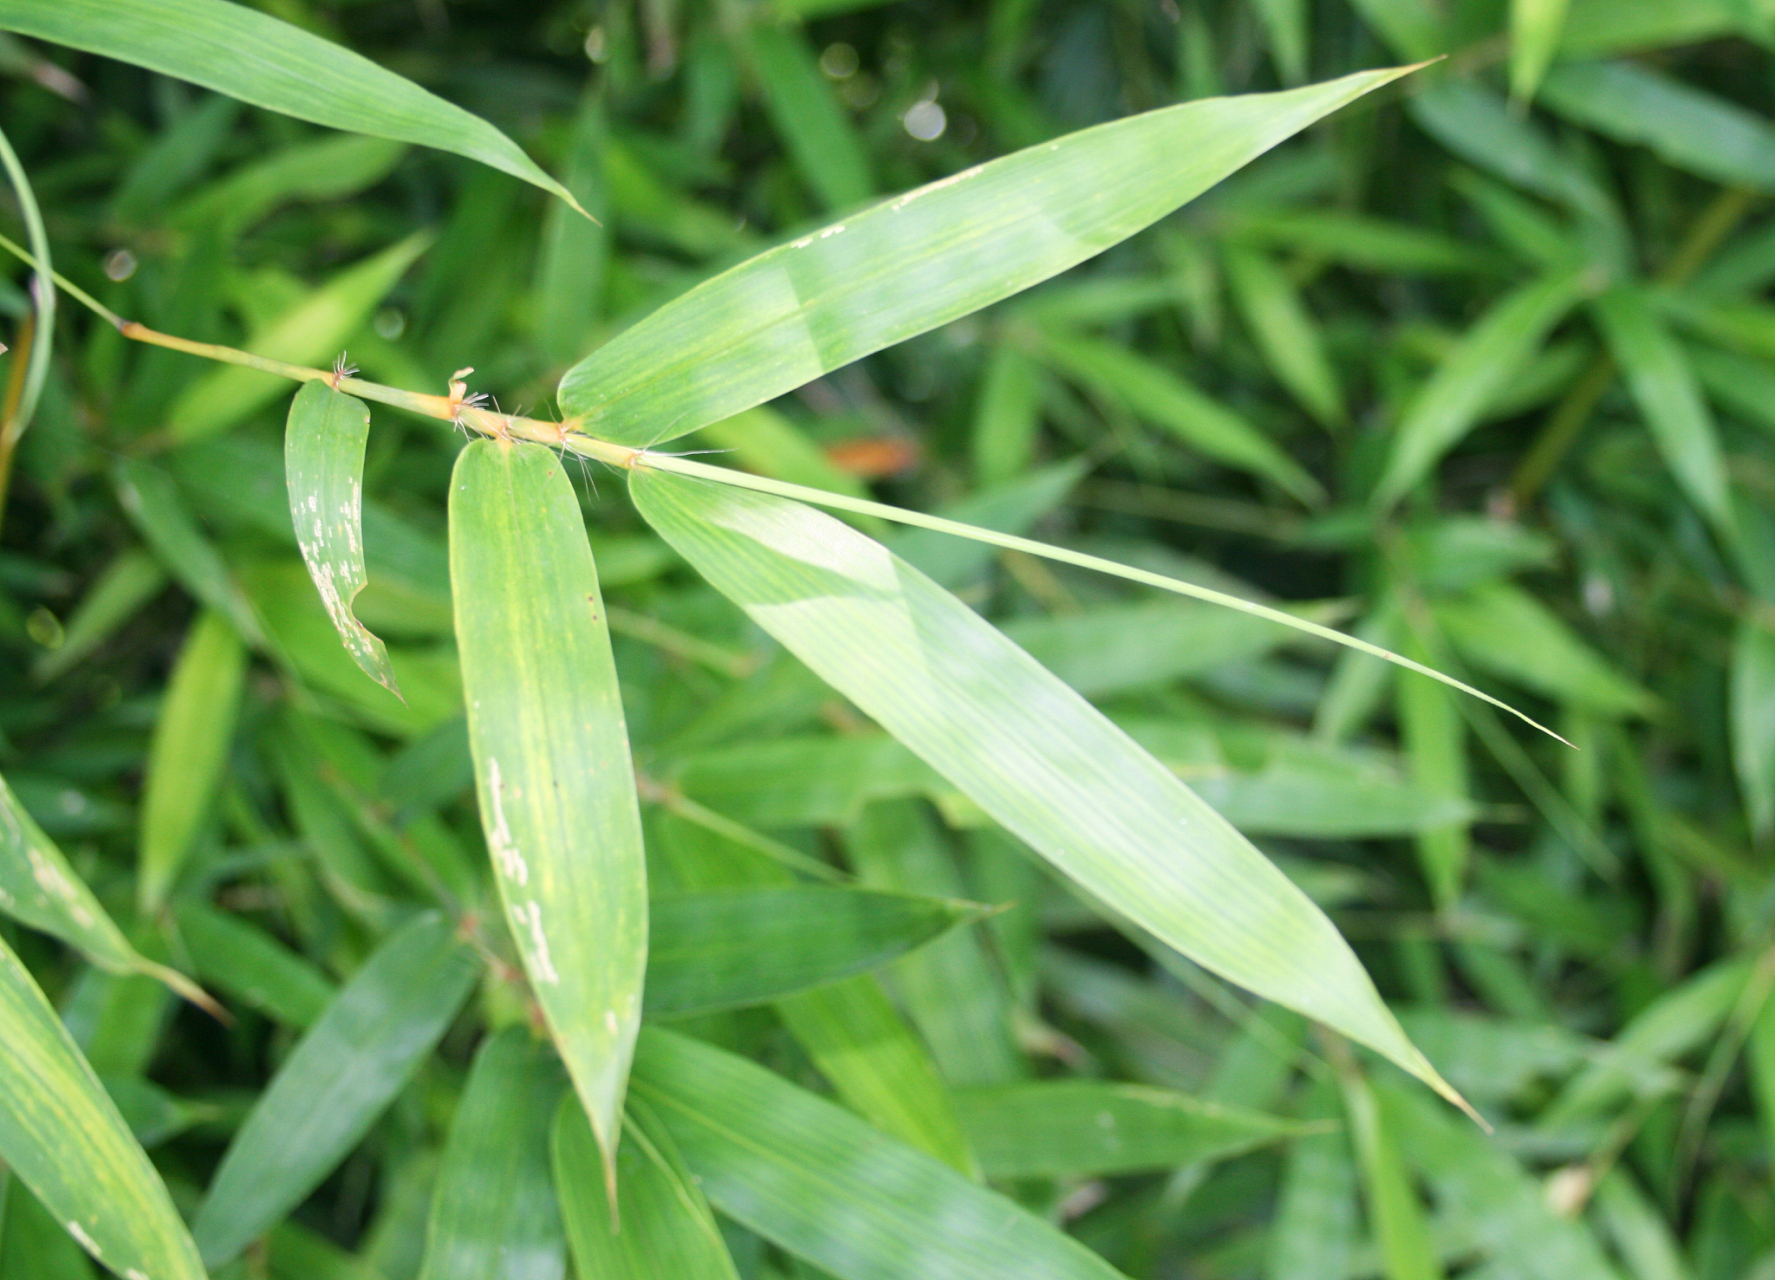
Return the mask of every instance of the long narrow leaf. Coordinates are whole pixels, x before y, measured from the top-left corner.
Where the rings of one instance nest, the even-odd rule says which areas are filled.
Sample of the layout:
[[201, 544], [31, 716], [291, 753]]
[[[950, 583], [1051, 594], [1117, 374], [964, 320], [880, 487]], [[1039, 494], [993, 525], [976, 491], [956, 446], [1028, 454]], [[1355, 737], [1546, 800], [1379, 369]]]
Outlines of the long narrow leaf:
[[224, 1157], [192, 1228], [206, 1262], [213, 1267], [226, 1263], [302, 1201], [360, 1139], [433, 1048], [467, 996], [479, 970], [472, 952], [457, 938], [452, 924], [436, 915], [421, 915], [394, 934], [371, 956], [287, 1058], [244, 1122]]
[[333, 128], [419, 144], [463, 155], [527, 181], [575, 205], [574, 199], [494, 126], [349, 50], [243, 5], [213, 0], [0, 0], [0, 28], [110, 57], [210, 88], [245, 102]]
[[663, 1131], [633, 1133], [618, 1153], [616, 1185], [620, 1219], [608, 1199], [601, 1168], [601, 1154], [578, 1100], [570, 1096], [557, 1111], [553, 1132], [554, 1181], [578, 1273], [583, 1277], [608, 1277], [612, 1280], [738, 1280], [719, 1226], [692, 1174], [684, 1167]]
[[1197, 101], [1084, 130], [920, 188], [741, 264], [662, 308], [570, 369], [559, 386], [560, 408], [596, 438], [647, 445], [673, 438], [783, 394], [844, 364], [969, 313], [1069, 268], [1137, 232], [1316, 120], [1409, 70], [1388, 68], [1284, 93]]
[[755, 1064], [695, 1040], [650, 1028], [644, 1032], [636, 1063], [636, 1093], [652, 1105], [706, 1194], [722, 1212], [843, 1280], [1119, 1280], [1119, 1273], [1079, 1244], [1011, 1202], [975, 1185], [939, 1160], [890, 1139], [859, 1119]]
[[425, 1259], [418, 1280], [561, 1280], [566, 1271], [566, 1243], [550, 1177], [549, 1134], [554, 1114], [553, 1100], [564, 1090], [565, 1081], [552, 1051], [521, 1027], [495, 1032], [480, 1049], [452, 1126], [428, 1225]]
[[185, 976], [145, 959], [134, 949], [69, 863], [62, 852], [24, 808], [5, 781], [0, 776], [0, 911], [32, 928], [49, 933], [81, 951], [96, 964], [115, 973], [136, 972], [159, 979], [180, 994], [201, 1004], [208, 1000]]
[[164, 1280], [203, 1280], [204, 1272], [195, 1247], [162, 1182], [52, 1008], [12, 951], [0, 940], [0, 1156], [80, 1244], [119, 1275]]
[[597, 575], [577, 499], [560, 459], [542, 447], [481, 439], [463, 450], [453, 474], [448, 510], [452, 587], [481, 819], [507, 914], [527, 973], [608, 1161], [615, 1154], [625, 1082], [639, 1020], [647, 942], [646, 872], [632, 761]]
[[1355, 956], [1318, 908], [1220, 816], [1090, 705], [951, 595], [865, 536], [809, 507], [760, 494], [637, 468], [630, 490], [642, 515], [701, 573], [814, 670], [977, 802], [987, 813], [1114, 909], [1227, 979], [1341, 1029], [1452, 1096], [1385, 1007]]
[[367, 582], [362, 539], [362, 471], [370, 421], [367, 405], [317, 380], [304, 383], [294, 397], [285, 429], [285, 466], [292, 522], [301, 553], [329, 615], [354, 661], [373, 679], [400, 696], [385, 645], [355, 615], [352, 604]]
[[887, 963], [956, 926], [980, 917], [984, 908], [943, 899], [854, 889], [799, 887], [662, 897], [652, 900], [645, 1005], [649, 1016], [680, 1015], [758, 1003], [840, 980]]

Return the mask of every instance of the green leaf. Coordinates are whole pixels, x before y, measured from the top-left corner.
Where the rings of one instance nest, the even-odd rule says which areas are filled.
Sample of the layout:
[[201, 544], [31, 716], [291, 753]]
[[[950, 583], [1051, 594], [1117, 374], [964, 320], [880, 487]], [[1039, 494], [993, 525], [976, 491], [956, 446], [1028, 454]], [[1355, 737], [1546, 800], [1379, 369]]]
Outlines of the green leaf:
[[977, 1164], [962, 1132], [952, 1097], [928, 1048], [889, 998], [877, 978], [867, 975], [782, 998], [775, 1004], [778, 1015], [842, 1100], [879, 1130], [932, 1155], [971, 1178], [978, 1179]]
[[695, 1040], [648, 1027], [643, 1033], [636, 1061], [635, 1092], [652, 1106], [704, 1192], [721, 1212], [843, 1280], [1120, 1280], [1120, 1274], [1087, 1249], [1004, 1198], [975, 1185], [944, 1163], [887, 1137], [848, 1113], [752, 1063]]
[[207, 1005], [207, 999], [185, 976], [144, 958], [131, 945], [66, 859], [24, 807], [0, 776], [0, 911], [32, 928], [49, 933], [82, 952], [96, 964], [114, 973], [137, 973], [156, 978], [188, 999]]
[[452, 589], [481, 819], [505, 908], [524, 966], [608, 1161], [614, 1158], [625, 1082], [641, 1010], [647, 939], [646, 873], [631, 754], [597, 576], [577, 499], [560, 459], [543, 447], [482, 439], [464, 448], [453, 472], [449, 508]]
[[566, 1241], [550, 1175], [549, 1134], [555, 1110], [552, 1104], [565, 1088], [557, 1057], [523, 1027], [509, 1027], [492, 1034], [480, 1048], [453, 1120], [428, 1223], [426, 1250], [418, 1280], [560, 1280], [566, 1272]]
[[1222, 818], [1085, 701], [952, 596], [865, 536], [799, 503], [647, 469], [631, 471], [631, 492], [642, 515], [700, 572], [806, 664], [958, 787], [991, 816], [1114, 909], [1228, 980], [1319, 1019], [1370, 1045], [1433, 1085], [1447, 1088], [1405, 1038], [1347, 945], [1316, 907]]
[[17, 398], [0, 419], [0, 511], [4, 505], [14, 447], [34, 417], [48, 372], [54, 343], [57, 294], [47, 234], [33, 188], [6, 135], [0, 131], [0, 162], [18, 203], [35, 263], [32, 339], [24, 378]]
[[[333, 361], [414, 261], [432, 243], [430, 232], [418, 232], [350, 267], [311, 292], [273, 320], [256, 330], [243, 345], [251, 353], [303, 366], [324, 365]], [[247, 366], [227, 365], [188, 385], [168, 411], [168, 429], [181, 442], [203, 438], [231, 428], [287, 393], [288, 380]]]
[[569, 194], [495, 127], [349, 50], [245, 6], [216, 0], [0, 0], [0, 28], [110, 57], [200, 85], [257, 106], [333, 128], [455, 152], [512, 175], [574, 203]]
[[[1404, 677], [1395, 682], [1399, 731], [1414, 785], [1431, 795], [1466, 803], [1470, 795], [1466, 725], [1447, 691], [1428, 681]], [[1418, 833], [1416, 841], [1419, 861], [1434, 904], [1440, 909], [1452, 908], [1462, 892], [1472, 851], [1467, 823], [1459, 822]], [[1434, 657], [1417, 637], [1409, 637], [1406, 650], [1422, 661]]]
[[0, 941], [0, 1112], [0, 1156], [79, 1244], [119, 1275], [151, 1277], [155, 1280], [205, 1280], [198, 1253], [160, 1178], [48, 1002], [10, 948]]
[[1509, 15], [1510, 45], [1509, 77], [1511, 98], [1525, 104], [1533, 99], [1558, 48], [1565, 27], [1569, 0], [1511, 0]]
[[650, 1017], [682, 1015], [766, 1002], [791, 993], [835, 982], [880, 966], [962, 924], [980, 918], [985, 908], [939, 898], [844, 888], [793, 887], [656, 897], [651, 901], [645, 1008]]
[[558, 390], [561, 409], [594, 437], [633, 445], [660, 443], [764, 402], [857, 359], [979, 309], [1077, 264], [1140, 230], [1329, 112], [1406, 72], [1392, 68], [1279, 94], [1193, 102], [1089, 129], [938, 181], [754, 258], [674, 300], [567, 371]]
[[1400, 1143], [1379, 1104], [1370, 1083], [1351, 1062], [1340, 1073], [1348, 1122], [1361, 1169], [1364, 1200], [1372, 1232], [1379, 1248], [1386, 1280], [1440, 1280], [1445, 1275], [1432, 1244], [1425, 1212], [1403, 1158]]
[[246, 652], [235, 629], [223, 615], [205, 609], [193, 623], [173, 668], [149, 749], [141, 813], [138, 900], [144, 917], [158, 914], [206, 820], [226, 770], [246, 668]]
[[[696, 1181], [657, 1124], [641, 1129], [630, 1114], [629, 1138], [617, 1155], [616, 1183], [621, 1225], [604, 1187], [600, 1151], [577, 1099], [569, 1096], [555, 1112], [553, 1131], [554, 1180], [577, 1271], [584, 1277], [608, 1277], [612, 1280], [738, 1280], [720, 1229]], [[646, 1111], [631, 1104], [632, 1113]]]
[[64, 639], [59, 647], [43, 655], [31, 669], [34, 680], [47, 684], [91, 654], [166, 585], [166, 575], [154, 557], [136, 547], [121, 552], [96, 578], [65, 625]]
[[1672, 166], [1726, 185], [1775, 192], [1775, 132], [1767, 120], [1725, 99], [1709, 94], [1634, 62], [1564, 64], [1549, 74], [1540, 92], [1544, 104], [1574, 122], [1623, 143], [1644, 145]]
[[163, 565], [193, 597], [226, 616], [245, 640], [254, 645], [266, 644], [266, 636], [253, 607], [224, 561], [195, 521], [172, 479], [162, 470], [139, 460], [124, 460], [114, 468], [113, 479], [121, 506], [145, 537]]
[[1316, 323], [1307, 310], [1293, 282], [1267, 255], [1247, 246], [1231, 242], [1224, 249], [1229, 281], [1235, 300], [1274, 375], [1294, 397], [1321, 425], [1336, 426], [1345, 420], [1343, 396]]
[[292, 1051], [255, 1104], [224, 1155], [193, 1226], [204, 1260], [214, 1268], [228, 1261], [297, 1206], [352, 1149], [430, 1053], [465, 1000], [480, 971], [474, 954], [457, 936], [453, 924], [435, 914], [423, 914], [393, 933], [368, 959]]
[[992, 487], [1010, 482], [1029, 467], [1040, 428], [1042, 385], [1039, 366], [1026, 354], [1008, 342], [995, 345], [988, 360], [977, 395], [972, 426], [971, 447], [976, 476], [983, 486]]
[[1740, 622], [1733, 642], [1729, 709], [1733, 761], [1752, 829], [1765, 836], [1775, 829], [1775, 636], [1766, 623], [1747, 612]]
[[331, 137], [297, 143], [246, 165], [205, 187], [167, 213], [167, 224], [195, 233], [214, 232], [226, 238], [238, 234], [290, 201], [301, 200], [325, 201], [349, 198], [384, 178], [408, 151], [405, 146], [375, 137]]
[[1581, 298], [1586, 288], [1584, 273], [1565, 269], [1521, 287], [1493, 305], [1462, 338], [1410, 404], [1396, 432], [1384, 474], [1374, 493], [1376, 507], [1391, 507], [1430, 472], [1440, 458], [1474, 427], [1491, 401], [1513, 380], [1549, 333]]
[[1682, 348], [1644, 294], [1629, 286], [1617, 286], [1600, 296], [1593, 306], [1610, 348], [1667, 464], [1684, 492], [1717, 529], [1726, 530], [1733, 526], [1725, 465], [1714, 421]]
[[1231, 1108], [1172, 1091], [1141, 1086], [1077, 1080], [1023, 1083], [960, 1091], [955, 1095], [965, 1130], [988, 1178], [1021, 1178], [1128, 1173], [1224, 1159], [1294, 1135], [1301, 1127], [1289, 1121], [1240, 1108]]
[[1623, 675], [1531, 594], [1509, 583], [1494, 581], [1471, 589], [1456, 599], [1435, 604], [1434, 615], [1466, 660], [1544, 694], [1611, 716], [1649, 716], [1659, 705], [1649, 692]]
[[1376, 1088], [1385, 1125], [1413, 1165], [1426, 1174], [1442, 1216], [1496, 1266], [1498, 1274], [1530, 1280], [1617, 1280], [1617, 1274], [1584, 1224], [1557, 1212], [1540, 1180], [1529, 1173], [1502, 1146], [1468, 1124], [1451, 1123], [1408, 1091], [1388, 1086]]
[[286, 478], [292, 522], [300, 550], [328, 614], [352, 658], [365, 673], [399, 697], [399, 690], [384, 644], [355, 615], [352, 604], [367, 583], [362, 534], [362, 472], [371, 416], [366, 404], [317, 380], [304, 383], [293, 399], [286, 428], [285, 451]]
[[[1273, 1227], [1267, 1240], [1264, 1280], [1320, 1280], [1327, 1275], [1350, 1275], [1350, 1262], [1357, 1243], [1356, 1168], [1348, 1137], [1342, 1131], [1297, 1137], [1289, 1146]], [[1306, 1115], [1335, 1115], [1335, 1090], [1327, 1081], [1317, 1082], [1309, 1089]]]
[[201, 900], [191, 899], [178, 903], [173, 910], [181, 939], [199, 976], [216, 988], [294, 1028], [307, 1028], [321, 1017], [336, 995], [336, 988], [321, 970], [236, 914], [222, 911]]
[[863, 203], [876, 193], [866, 154], [857, 133], [820, 70], [804, 35], [794, 27], [762, 24], [749, 30], [747, 43], [771, 120], [805, 183], [828, 212], [841, 212]]
[[1050, 337], [1043, 339], [1042, 351], [1072, 377], [1085, 383], [1097, 394], [1164, 428], [1185, 444], [1217, 460], [1267, 478], [1304, 503], [1321, 502], [1325, 496], [1318, 482], [1254, 427], [1163, 366], [1104, 340]]

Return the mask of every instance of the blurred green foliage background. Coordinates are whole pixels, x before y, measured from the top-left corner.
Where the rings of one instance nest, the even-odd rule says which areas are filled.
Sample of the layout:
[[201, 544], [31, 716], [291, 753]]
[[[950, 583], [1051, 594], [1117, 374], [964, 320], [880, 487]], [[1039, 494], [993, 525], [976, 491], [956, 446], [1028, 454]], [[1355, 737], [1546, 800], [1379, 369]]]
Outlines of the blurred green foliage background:
[[[894, 541], [1173, 765], [1331, 911], [1429, 1056], [1498, 1128], [1489, 1138], [1307, 1028], [1104, 922], [767, 640], [674, 559], [594, 466], [576, 473], [609, 603], [658, 883], [697, 887], [768, 845], [922, 891], [1015, 906], [888, 971], [889, 983], [951, 1088], [1061, 1075], [1152, 1084], [1335, 1127], [1218, 1162], [1127, 1169], [1074, 1152], [1004, 1184], [1133, 1277], [1711, 1279], [1775, 1275], [1775, 305], [1775, 6], [1750, 0], [1024, 0], [621, 0], [609, 4], [265, 0], [264, 10], [346, 44], [498, 124], [570, 185], [601, 226], [466, 160], [318, 130], [107, 61], [0, 38], [0, 110], [43, 204], [60, 268], [120, 313], [168, 332], [322, 364], [343, 349], [377, 381], [436, 392], [463, 366], [506, 407], [545, 416], [558, 375], [587, 350], [711, 273], [860, 204], [1072, 130], [1161, 105], [1449, 55], [1264, 158], [1149, 232], [1028, 294], [869, 359], [690, 439], [732, 465], [1038, 536], [1294, 608], [1478, 683], [1560, 729], [1571, 751], [1446, 690], [1240, 616], [925, 533]], [[378, 409], [366, 472], [367, 624], [389, 639], [407, 704], [364, 680], [333, 639], [293, 549], [281, 472], [282, 390], [65, 315], [43, 409], [18, 446], [0, 533], [0, 771], [120, 920], [133, 917], [144, 844], [188, 839], [197, 849], [166, 918], [138, 918], [138, 946], [193, 970], [241, 1015], [225, 1027], [148, 983], [87, 968], [44, 938], [3, 925], [182, 1197], [195, 1198], [241, 1116], [315, 1009], [368, 953], [382, 909], [447, 884], [467, 902], [486, 895], [453, 657], [442, 503], [458, 436]], [[414, 1277], [430, 1194], [478, 1026], [510, 1018], [492, 985], [355, 1152], [240, 1274]], [[200, 601], [228, 615], [257, 653], [242, 679], [195, 689], [181, 721], [168, 683]], [[88, 1265], [14, 1183], [0, 1236], [4, 1280], [78, 1276]], [[818, 1087], [820, 1075], [761, 1010], [722, 1023], [727, 1041]], [[815, 1274], [735, 1227], [728, 1240], [747, 1277]], [[1249, 427], [1278, 444], [1290, 466], [1230, 466], [1212, 442]], [[0, 284], [8, 341], [31, 308], [17, 267]]]

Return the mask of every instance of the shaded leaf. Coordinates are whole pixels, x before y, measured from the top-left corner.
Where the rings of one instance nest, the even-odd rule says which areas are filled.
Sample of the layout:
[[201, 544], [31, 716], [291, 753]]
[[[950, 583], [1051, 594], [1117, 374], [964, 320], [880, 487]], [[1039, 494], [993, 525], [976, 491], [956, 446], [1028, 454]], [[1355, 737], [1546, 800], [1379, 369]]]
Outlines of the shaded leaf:
[[565, 1087], [558, 1059], [525, 1028], [509, 1027], [492, 1034], [480, 1047], [452, 1124], [428, 1224], [426, 1254], [418, 1280], [561, 1280], [566, 1272], [566, 1242], [550, 1176], [549, 1133], [555, 1110], [552, 1103]]
[[795, 887], [656, 897], [651, 901], [645, 1009], [654, 1018], [759, 1003], [874, 969], [982, 914], [983, 908], [946, 899], [846, 888]]
[[1241, 1108], [1228, 1107], [1177, 1092], [1141, 1086], [1078, 1080], [1024, 1083], [959, 1091], [956, 1096], [963, 1126], [987, 1176], [995, 1178], [1053, 1177], [1134, 1172], [1225, 1159], [1298, 1133], [1298, 1124]]
[[396, 931], [373, 953], [296, 1046], [253, 1107], [225, 1153], [192, 1228], [207, 1264], [220, 1267], [297, 1206], [351, 1149], [428, 1056], [467, 997], [480, 968], [447, 920], [425, 913]]

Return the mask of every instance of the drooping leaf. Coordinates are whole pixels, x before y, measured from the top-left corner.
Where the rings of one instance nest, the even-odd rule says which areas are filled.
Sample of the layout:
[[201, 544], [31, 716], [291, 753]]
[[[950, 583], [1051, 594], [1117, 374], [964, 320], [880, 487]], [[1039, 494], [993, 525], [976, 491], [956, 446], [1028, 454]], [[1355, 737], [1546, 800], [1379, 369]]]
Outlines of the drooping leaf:
[[1430, 1236], [1426, 1210], [1418, 1196], [1398, 1138], [1379, 1105], [1372, 1084], [1352, 1065], [1340, 1073], [1346, 1114], [1362, 1177], [1363, 1197], [1372, 1234], [1379, 1251], [1386, 1280], [1441, 1280], [1445, 1274]]
[[550, 1175], [549, 1134], [555, 1111], [553, 1101], [565, 1088], [557, 1058], [524, 1028], [510, 1027], [490, 1035], [479, 1050], [451, 1128], [428, 1224], [426, 1252], [418, 1280], [561, 1280], [566, 1272], [566, 1241]]
[[245, 102], [333, 128], [452, 151], [511, 174], [574, 203], [573, 198], [495, 127], [349, 50], [248, 7], [219, 0], [81, 0], [67, 4], [36, 0], [0, 0], [0, 27], [51, 42], [93, 52], [199, 84]]
[[1221, 976], [1345, 1031], [1436, 1086], [1440, 1079], [1398, 1028], [1349, 948], [1318, 909], [1230, 825], [1097, 711], [957, 600], [876, 543], [828, 516], [783, 499], [640, 468], [631, 471], [631, 492], [642, 515], [723, 594], [997, 820], [1111, 907]]
[[542, 447], [479, 439], [463, 450], [453, 474], [449, 507], [452, 588], [481, 818], [507, 915], [527, 973], [607, 1159], [614, 1157], [625, 1081], [641, 1010], [647, 935], [645, 862], [631, 755], [597, 576], [577, 499], [560, 459]]
[[195, 1220], [193, 1232], [206, 1262], [213, 1268], [227, 1262], [299, 1204], [359, 1140], [429, 1054], [465, 1000], [479, 971], [475, 956], [456, 935], [453, 924], [434, 914], [425, 914], [398, 929], [373, 953], [284, 1061], [229, 1145]]
[[1135, 1172], [1224, 1159], [1292, 1135], [1300, 1126], [1273, 1116], [1209, 1102], [1174, 1091], [1090, 1081], [1072, 1080], [1028, 1083], [958, 1091], [957, 1100], [965, 1130], [987, 1176], [995, 1178], [1057, 1177]]
[[154, 977], [188, 998], [203, 1003], [207, 1000], [185, 976], [147, 959], [137, 952], [55, 845], [18, 800], [4, 778], [0, 776], [0, 911], [32, 928], [47, 932], [79, 950], [95, 963], [114, 973], [137, 973]]
[[163, 1183], [45, 997], [9, 947], [0, 939], [0, 1076], [0, 1158], [18, 1175], [72, 1237], [119, 1275], [152, 1277], [156, 1280], [205, 1280], [196, 1249]]
[[693, 1039], [648, 1027], [636, 1055], [635, 1093], [651, 1106], [709, 1199], [722, 1212], [842, 1280], [1112, 1280], [1120, 1274], [1074, 1240], [930, 1156], [905, 1146], [837, 1107], [753, 1063]]
[[33, 678], [40, 682], [51, 681], [83, 660], [108, 639], [121, 625], [166, 585], [166, 575], [153, 556], [136, 547], [119, 554], [97, 577], [67, 621], [62, 645], [42, 656], [32, 668]]
[[981, 907], [945, 899], [844, 888], [795, 887], [657, 897], [651, 900], [645, 1007], [651, 1017], [679, 1015], [759, 1003], [813, 987], [822, 986], [883, 965], [956, 926], [980, 917]]
[[285, 434], [285, 466], [292, 522], [300, 550], [325, 607], [349, 654], [365, 673], [399, 697], [399, 690], [384, 644], [353, 613], [354, 601], [367, 582], [362, 535], [362, 471], [370, 421], [367, 405], [317, 380], [304, 383], [292, 401]]
[[141, 815], [138, 899], [144, 916], [152, 916], [159, 912], [198, 836], [223, 780], [245, 674], [246, 652], [232, 624], [221, 614], [205, 609], [192, 625], [172, 672], [150, 746]]
[[920, 188], [748, 261], [668, 304], [570, 369], [559, 386], [560, 408], [592, 436], [632, 445], [656, 444], [760, 404], [856, 359], [967, 314], [1060, 272], [1133, 234], [1325, 114], [1405, 73], [1394, 68], [1282, 93], [1188, 103], [1082, 131]]
[[577, 1270], [581, 1275], [626, 1280], [737, 1280], [737, 1274], [718, 1225], [693, 1175], [683, 1164], [665, 1131], [655, 1124], [641, 1131], [632, 1113], [651, 1114], [631, 1104], [630, 1136], [617, 1153], [617, 1212], [613, 1212], [605, 1186], [599, 1149], [576, 1097], [569, 1096], [555, 1112], [553, 1131], [554, 1180]]
[[1275, 375], [1303, 407], [1323, 425], [1334, 426], [1345, 420], [1343, 395], [1319, 330], [1290, 278], [1266, 255], [1247, 244], [1228, 243], [1225, 258], [1233, 296]]

